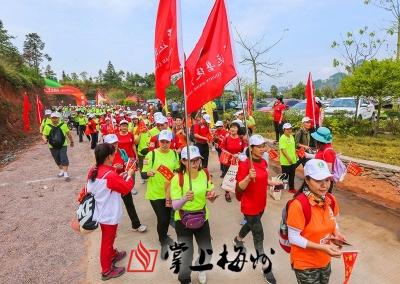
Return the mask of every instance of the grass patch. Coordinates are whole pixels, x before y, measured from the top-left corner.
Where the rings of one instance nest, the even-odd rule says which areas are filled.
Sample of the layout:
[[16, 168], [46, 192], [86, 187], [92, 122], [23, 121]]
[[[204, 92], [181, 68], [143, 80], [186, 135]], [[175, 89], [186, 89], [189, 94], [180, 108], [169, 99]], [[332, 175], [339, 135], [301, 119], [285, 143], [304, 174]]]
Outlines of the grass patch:
[[[385, 163], [393, 165], [400, 166], [400, 135], [391, 135], [379, 134], [377, 138], [365, 136], [351, 136], [343, 137], [339, 135], [334, 135], [332, 144], [336, 153], [341, 153], [344, 155], [351, 157], [367, 160]], [[268, 132], [270, 133], [262, 134], [269, 139], [275, 139], [275, 133]]]

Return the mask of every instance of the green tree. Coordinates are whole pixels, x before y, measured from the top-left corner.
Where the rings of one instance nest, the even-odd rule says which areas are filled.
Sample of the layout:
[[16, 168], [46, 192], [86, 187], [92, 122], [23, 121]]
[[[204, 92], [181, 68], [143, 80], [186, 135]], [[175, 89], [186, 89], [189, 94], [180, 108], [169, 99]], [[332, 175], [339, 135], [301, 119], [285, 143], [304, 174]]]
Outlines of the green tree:
[[321, 90], [322, 96], [322, 97], [327, 98], [333, 98], [334, 96], [334, 90], [330, 87], [325, 87]]
[[0, 62], [6, 63], [4, 62], [6, 62], [13, 66], [15, 66], [18, 70], [21, 66], [22, 68], [23, 60], [17, 48], [12, 44], [11, 40], [15, 38], [14, 36], [9, 35], [7, 30], [4, 29], [3, 23], [0, 19]]
[[104, 74], [103, 79], [105, 84], [110, 87], [117, 87], [121, 84], [124, 73], [125, 72], [121, 71], [117, 73], [111, 61], [109, 61], [108, 64], [106, 71]]
[[347, 76], [341, 81], [339, 89], [340, 89], [341, 93], [345, 93], [351, 96], [361, 96], [359, 95], [374, 97], [376, 102], [377, 102], [378, 108], [377, 118], [374, 133], [374, 137], [377, 137], [380, 121], [381, 109], [386, 97], [391, 96], [400, 92], [400, 62], [391, 59], [387, 59], [380, 61], [374, 59], [369, 61], [365, 61], [358, 67], [354, 70], [352, 74]]
[[278, 90], [277, 86], [273, 85], [272, 85], [270, 89], [271, 96], [273, 97], [277, 97], [279, 91]]
[[45, 44], [37, 33], [31, 33], [27, 35], [26, 36], [26, 40], [24, 41], [23, 48], [23, 57], [29, 66], [35, 69], [38, 74], [40, 74], [40, 65], [44, 60], [45, 59], [49, 61], [53, 60], [52, 59], [49, 55], [42, 52], [45, 48]]
[[57, 77], [55, 72], [52, 69], [50, 65], [47, 65], [45, 69], [44, 74], [45, 78], [51, 79], [55, 81], [57, 81]]
[[289, 97], [299, 99], [304, 99], [305, 95], [306, 86], [303, 82], [299, 82], [295, 87], [288, 92]]
[[72, 82], [76, 83], [79, 82], [79, 78], [77, 74], [78, 73], [72, 72], [71, 74], [71, 78]]
[[86, 81], [87, 79], [88, 73], [85, 71], [81, 72], [79, 75], [81, 76], [82, 80], [82, 81]]
[[126, 98], [126, 95], [124, 91], [122, 90], [115, 90], [113, 91], [112, 91], [107, 94], [110, 99], [114, 101], [117, 101], [122, 100]]

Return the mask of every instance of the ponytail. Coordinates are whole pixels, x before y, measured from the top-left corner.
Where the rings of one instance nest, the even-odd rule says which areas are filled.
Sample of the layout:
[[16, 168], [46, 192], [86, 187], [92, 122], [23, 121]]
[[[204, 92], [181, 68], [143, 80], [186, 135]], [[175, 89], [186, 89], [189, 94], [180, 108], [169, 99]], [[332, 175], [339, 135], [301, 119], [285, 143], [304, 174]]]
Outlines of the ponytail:
[[96, 179], [98, 174], [98, 169], [99, 165], [102, 165], [108, 156], [115, 153], [115, 147], [111, 144], [106, 143], [102, 143], [102, 144], [97, 145], [94, 152], [96, 162], [93, 169], [90, 179], [93, 183]]

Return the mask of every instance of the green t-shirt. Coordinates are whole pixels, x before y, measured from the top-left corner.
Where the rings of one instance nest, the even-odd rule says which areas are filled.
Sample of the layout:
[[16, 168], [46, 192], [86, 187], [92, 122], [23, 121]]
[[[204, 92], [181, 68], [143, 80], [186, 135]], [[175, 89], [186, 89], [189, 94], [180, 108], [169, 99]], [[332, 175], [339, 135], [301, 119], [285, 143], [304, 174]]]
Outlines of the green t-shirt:
[[85, 117], [79, 117], [79, 115], [76, 119], [76, 121], [80, 126], [85, 125], [88, 123], [88, 119]]
[[141, 135], [138, 144], [138, 155], [142, 156], [144, 155], [141, 155], [140, 151], [144, 149], [148, 148], [148, 147], [147, 143], [150, 142], [151, 137], [152, 136], [148, 134], [150, 133], [145, 132], [147, 133], [141, 133]]
[[[150, 170], [156, 170], [161, 165], [166, 166], [169, 170], [174, 171], [179, 168], [179, 157], [175, 151], [171, 150], [167, 153], [162, 153], [157, 148], [147, 154], [144, 159], [142, 172], [147, 172]], [[165, 183], [167, 180], [160, 172], [156, 171], [155, 177], [149, 177], [147, 185], [147, 189], [146, 193], [145, 198], [151, 200], [166, 199], [165, 188]], [[153, 151], [154, 151], [154, 165], [152, 159]]]
[[[64, 124], [61, 127], [62, 133], [63, 131], [64, 136], [66, 136], [66, 133], [69, 132], [69, 128], [68, 127], [64, 122], [60, 121], [57, 125], [57, 126], [62, 123]], [[43, 135], [47, 136], [49, 135], [52, 128], [51, 128], [47, 123], [43, 129]], [[67, 146], [67, 139], [65, 139], [63, 146]], [[53, 148], [49, 143], [49, 148]]]
[[53, 123], [51, 122], [51, 118], [50, 117], [46, 117], [42, 120], [41, 125], [42, 127], [43, 125], [43, 127], [48, 124], [49, 124]]
[[[201, 210], [206, 206], [206, 221], [209, 217], [209, 211], [206, 205], [207, 201], [206, 196], [207, 192], [213, 189], [214, 185], [210, 179], [208, 182], [208, 188], [207, 185], [207, 174], [201, 169], [197, 178], [192, 180], [192, 189], [194, 193], [194, 197], [193, 201], [187, 201], [182, 208], [182, 210], [195, 211]], [[189, 189], [189, 177], [186, 173], [182, 176], [184, 177], [183, 188], [180, 187], [179, 182], [179, 177], [177, 173], [171, 181], [171, 200], [178, 200], [182, 198], [186, 193]], [[176, 210], [174, 217], [175, 221], [180, 219], [179, 210]]]
[[289, 166], [290, 164], [288, 161], [288, 160], [283, 154], [281, 150], [281, 149], [285, 149], [287, 153], [291, 159], [293, 163], [296, 163], [297, 159], [296, 158], [295, 141], [293, 135], [290, 135], [289, 139], [287, 136], [283, 135], [282, 135], [279, 140], [280, 158], [280, 164], [285, 166]]

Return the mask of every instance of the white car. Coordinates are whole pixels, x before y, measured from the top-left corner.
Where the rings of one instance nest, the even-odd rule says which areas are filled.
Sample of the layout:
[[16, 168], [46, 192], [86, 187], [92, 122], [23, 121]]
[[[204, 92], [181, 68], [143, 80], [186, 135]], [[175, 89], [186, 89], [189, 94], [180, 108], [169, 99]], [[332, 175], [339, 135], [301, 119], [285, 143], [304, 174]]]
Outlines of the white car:
[[342, 110], [349, 111], [352, 117], [356, 116], [357, 118], [362, 119], [369, 119], [374, 120], [375, 116], [374, 115], [374, 105], [368, 99], [364, 98], [360, 98], [359, 100], [357, 114], [356, 113], [356, 98], [338, 98], [333, 100], [329, 107], [325, 108], [324, 111], [325, 116], [329, 116], [333, 114], [334, 111], [338, 110]]

